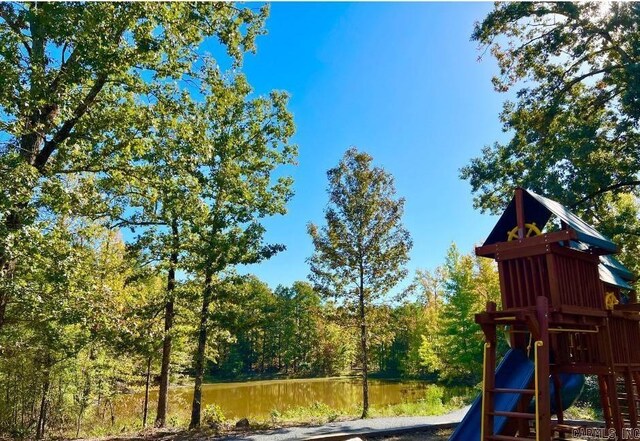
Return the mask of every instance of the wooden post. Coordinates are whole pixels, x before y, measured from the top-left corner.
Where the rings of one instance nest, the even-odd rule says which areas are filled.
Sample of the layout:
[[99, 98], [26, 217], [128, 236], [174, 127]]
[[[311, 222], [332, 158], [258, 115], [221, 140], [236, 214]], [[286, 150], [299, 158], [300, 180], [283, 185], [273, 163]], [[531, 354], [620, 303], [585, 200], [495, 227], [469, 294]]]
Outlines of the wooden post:
[[612, 375], [607, 375], [605, 380], [607, 384], [607, 388], [609, 392], [609, 396], [611, 411], [613, 426], [616, 432], [617, 438], [621, 440], [622, 434], [623, 422], [618, 400], [617, 390], [616, 383], [616, 378], [615, 374], [610, 374]]
[[[494, 325], [492, 332], [485, 329], [485, 336], [486, 340], [484, 348], [483, 383], [482, 408], [481, 435], [481, 441], [488, 441], [490, 437], [494, 434], [494, 418], [492, 414], [494, 407], [495, 373], [496, 365], [496, 334]], [[496, 311], [496, 304], [493, 302], [487, 302], [486, 312], [490, 313]]]
[[562, 401], [562, 395], [561, 391], [562, 385], [559, 374], [556, 372], [552, 373], [552, 378], [554, 386], [554, 395], [556, 412], [558, 424], [563, 424], [564, 420], [563, 416]]
[[525, 236], [525, 225], [524, 202], [524, 189], [519, 187], [515, 191], [516, 215], [518, 230], [518, 238], [522, 240]]
[[600, 399], [606, 426], [606, 429], [613, 428], [613, 419], [611, 414], [610, 397], [607, 384], [605, 375], [598, 375], [598, 379], [600, 395]]
[[558, 274], [558, 269], [556, 265], [557, 260], [552, 252], [551, 253], [546, 254], [546, 263], [547, 267], [549, 288], [550, 302], [552, 307], [556, 308], [562, 304], [562, 300], [561, 296], [559, 279]]
[[[530, 433], [529, 420], [522, 418], [518, 418], [516, 421], [517, 425], [518, 437], [525, 438], [529, 437]], [[517, 406], [517, 411], [523, 413], [528, 413], [529, 406], [532, 400], [530, 395], [522, 394]]]
[[538, 296], [536, 300], [536, 312], [539, 326], [540, 338], [536, 344], [535, 349], [537, 352], [537, 361], [536, 378], [538, 393], [536, 397], [536, 427], [537, 439], [546, 441], [551, 439], [550, 410], [550, 396], [549, 377], [550, 373], [549, 358], [549, 339], [548, 326], [549, 322], [548, 313], [548, 301], [546, 297]]

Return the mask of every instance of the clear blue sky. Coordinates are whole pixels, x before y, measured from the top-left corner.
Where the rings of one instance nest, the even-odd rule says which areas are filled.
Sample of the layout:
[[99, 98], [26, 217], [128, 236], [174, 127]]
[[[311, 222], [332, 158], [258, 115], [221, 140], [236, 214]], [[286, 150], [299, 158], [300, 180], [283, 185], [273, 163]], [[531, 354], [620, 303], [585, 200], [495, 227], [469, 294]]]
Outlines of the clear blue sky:
[[474, 22], [483, 18], [493, 5], [488, 3], [274, 3], [267, 23], [268, 35], [259, 38], [257, 55], [247, 55], [243, 69], [258, 94], [274, 89], [287, 90], [291, 95], [290, 109], [294, 113], [297, 130], [294, 141], [299, 147], [299, 165], [291, 170], [295, 183], [295, 196], [289, 205], [289, 214], [266, 221], [268, 240], [285, 244], [288, 249], [265, 263], [240, 269], [255, 274], [273, 287], [306, 278], [309, 271], [305, 260], [314, 250], [305, 229], [308, 222], [323, 223], [323, 210], [326, 204], [326, 171], [337, 164], [346, 149], [353, 145], [373, 155], [375, 163], [394, 175], [398, 194], [406, 198], [405, 225], [412, 235], [414, 243], [409, 269], [432, 268], [442, 263], [447, 247], [455, 241], [465, 253], [488, 235], [496, 219], [473, 209], [469, 183], [459, 180], [459, 169], [480, 153], [482, 147], [504, 137], [497, 117], [507, 96], [493, 91], [490, 78], [498, 71], [494, 61], [488, 54], [481, 63], [476, 43], [469, 41]]

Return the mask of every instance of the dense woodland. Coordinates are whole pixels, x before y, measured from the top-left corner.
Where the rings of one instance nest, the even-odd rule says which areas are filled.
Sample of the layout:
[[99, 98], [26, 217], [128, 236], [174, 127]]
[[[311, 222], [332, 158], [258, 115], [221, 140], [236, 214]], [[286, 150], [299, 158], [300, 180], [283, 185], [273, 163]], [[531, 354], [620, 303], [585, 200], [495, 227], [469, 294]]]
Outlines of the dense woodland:
[[[330, 171], [326, 226], [308, 225], [316, 252], [310, 257], [311, 279], [273, 289], [253, 276], [240, 274], [243, 265], [258, 263], [284, 250], [284, 245], [265, 242], [263, 218], [284, 215], [294, 187], [289, 172], [295, 164], [297, 148], [291, 141], [295, 128], [285, 91], [256, 96], [242, 73], [243, 54], [256, 50], [256, 39], [266, 32], [267, 6], [255, 9], [228, 3], [0, 3], [0, 401], [0, 435], [20, 437], [77, 436], [99, 426], [116, 428], [111, 412], [119, 394], [158, 387], [159, 399], [140, 410], [133, 428], [170, 425], [167, 392], [178, 381], [194, 387], [190, 427], [201, 422], [200, 389], [206, 379], [290, 376], [372, 375], [421, 378], [444, 383], [475, 385], [480, 379], [481, 336], [472, 316], [500, 294], [493, 264], [451, 247], [440, 267], [404, 277], [410, 237], [401, 224], [403, 200], [395, 196], [392, 176], [372, 165], [372, 158], [353, 149]], [[472, 37], [499, 60], [498, 92], [518, 88], [517, 103], [506, 103], [501, 118], [512, 140], [487, 148], [461, 172], [470, 181], [479, 209], [499, 212], [516, 184], [565, 202], [623, 245], [621, 259], [637, 270], [640, 245], [638, 201], [640, 89], [638, 79], [640, 5], [612, 3], [604, 13], [596, 3], [503, 3], [477, 25]], [[360, 191], [376, 194], [380, 203], [358, 206]], [[206, 39], [214, 40], [220, 54], [205, 53], [199, 48]], [[385, 228], [379, 232], [366, 226], [376, 219]], [[364, 242], [376, 251], [365, 259]]]
[[[148, 374], [153, 388], [158, 385], [161, 366], [164, 318], [161, 313], [166, 289], [163, 278], [153, 274], [136, 274], [135, 261], [129, 260], [125, 244], [116, 235], [104, 232], [90, 238], [77, 235], [58, 245], [76, 269], [70, 274], [62, 275], [69, 267], [60, 265], [60, 273], [46, 275], [59, 278], [77, 288], [57, 291], [54, 284], [42, 294], [37, 315], [23, 311], [24, 322], [11, 326], [16, 333], [6, 336], [14, 342], [12, 357], [2, 359], [0, 405], [3, 431], [10, 434], [30, 433], [44, 408], [47, 431], [69, 435], [95, 429], [96, 424], [121, 426], [121, 421], [110, 421], [110, 412], [119, 394], [144, 389]], [[355, 375], [360, 370], [359, 329], [349, 311], [330, 301], [323, 300], [310, 284], [303, 281], [273, 290], [254, 276], [231, 276], [217, 281], [217, 300], [212, 307], [205, 374], [212, 380], [255, 378]], [[475, 385], [479, 380], [482, 340], [479, 330], [473, 323], [473, 314], [484, 307], [484, 301], [499, 298], [496, 274], [490, 261], [461, 254], [453, 245], [444, 265], [433, 272], [420, 271], [406, 293], [407, 298], [392, 305], [377, 305], [372, 308], [370, 367], [375, 376], [421, 378], [448, 383]], [[196, 280], [182, 280], [175, 287], [180, 296], [176, 306], [173, 336], [172, 381], [190, 384], [194, 375], [199, 319], [198, 284]], [[158, 405], [152, 401], [149, 405], [149, 422]], [[42, 287], [51, 282], [40, 273]], [[143, 411], [141, 407], [137, 423], [142, 424]]]

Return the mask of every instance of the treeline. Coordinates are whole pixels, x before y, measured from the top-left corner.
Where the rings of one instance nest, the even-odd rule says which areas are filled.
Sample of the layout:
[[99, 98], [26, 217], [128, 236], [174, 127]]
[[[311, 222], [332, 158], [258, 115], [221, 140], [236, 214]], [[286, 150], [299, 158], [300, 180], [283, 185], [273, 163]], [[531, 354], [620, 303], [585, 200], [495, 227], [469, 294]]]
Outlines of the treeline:
[[[134, 415], [119, 415], [116, 411], [120, 395], [158, 385], [161, 379], [164, 326], [165, 278], [140, 266], [118, 234], [95, 226], [60, 224], [52, 228], [38, 254], [40, 262], [20, 282], [29, 284], [31, 295], [16, 300], [12, 307], [12, 323], [0, 337], [4, 353], [11, 356], [0, 358], [0, 428], [10, 436], [78, 435], [140, 428], [158, 406], [150, 401]], [[205, 374], [213, 379], [237, 379], [282, 376], [302, 377], [358, 374], [360, 369], [359, 330], [349, 310], [320, 296], [309, 283], [302, 281], [273, 290], [254, 276], [240, 276], [230, 273], [215, 282], [217, 296], [210, 310]], [[373, 305], [370, 315], [370, 368], [375, 376], [421, 378], [448, 383], [473, 385], [479, 381], [482, 335], [473, 321], [473, 314], [483, 308], [486, 301], [499, 298], [497, 277], [491, 261], [460, 254], [453, 245], [443, 266], [433, 271], [419, 271], [399, 302]], [[198, 279], [176, 280], [175, 292], [180, 296], [175, 305], [172, 339], [171, 380], [191, 383], [197, 361], [200, 295]]]
[[210, 362], [209, 374], [215, 377], [236, 379], [246, 377], [279, 374], [295, 376], [328, 376], [349, 373], [352, 367], [356, 347], [352, 331], [335, 318], [343, 312], [333, 304], [324, 302], [308, 282], [296, 282], [290, 287], [279, 286], [273, 291], [256, 277], [251, 277], [242, 284], [247, 293], [243, 301], [237, 304], [237, 310], [224, 321], [229, 327], [231, 339], [220, 342], [217, 359]]
[[[496, 270], [491, 260], [463, 254], [453, 245], [449, 250], [444, 264], [432, 271], [417, 271], [413, 280], [395, 302], [374, 304], [369, 312], [371, 351], [369, 362], [374, 375], [396, 378], [419, 378], [446, 383], [474, 385], [479, 381], [483, 339], [481, 331], [474, 321], [474, 315], [483, 310], [489, 301], [500, 302], [499, 284]], [[351, 312], [339, 304], [325, 300], [306, 282], [296, 282], [290, 287], [279, 286], [273, 291], [264, 283], [255, 278], [243, 281], [243, 289], [248, 293], [231, 318], [223, 320], [229, 327], [230, 339], [218, 343], [216, 359], [211, 361], [207, 373], [214, 378], [240, 378], [263, 375], [316, 376], [331, 376], [358, 373], [360, 366], [359, 328]]]

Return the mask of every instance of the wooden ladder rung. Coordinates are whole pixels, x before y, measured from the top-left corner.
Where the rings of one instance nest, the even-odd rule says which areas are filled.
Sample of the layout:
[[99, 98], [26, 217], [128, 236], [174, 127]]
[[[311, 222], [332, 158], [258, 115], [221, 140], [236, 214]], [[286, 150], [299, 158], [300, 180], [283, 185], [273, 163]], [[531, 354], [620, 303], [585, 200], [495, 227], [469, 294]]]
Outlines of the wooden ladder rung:
[[526, 394], [531, 395], [535, 394], [535, 390], [533, 389], [523, 389], [503, 388], [496, 388], [491, 390], [491, 392], [497, 393], [501, 393], [522, 394]]
[[497, 411], [493, 411], [495, 412], [489, 412], [491, 415], [512, 418], [533, 419], [535, 419], [535, 414], [531, 413], [519, 412]]
[[552, 440], [555, 441], [584, 441], [584, 439], [574, 438], [569, 438], [563, 437], [565, 438], [557, 437], [553, 437]]
[[493, 435], [488, 437], [488, 439], [498, 441], [516, 441], [529, 440], [533, 440], [536, 438], [517, 437], [501, 435]]
[[552, 431], [562, 432], [565, 433], [569, 433], [574, 432], [572, 431], [580, 428], [580, 426], [573, 426], [564, 424], [560, 424], [558, 423], [556, 424], [552, 424]]

